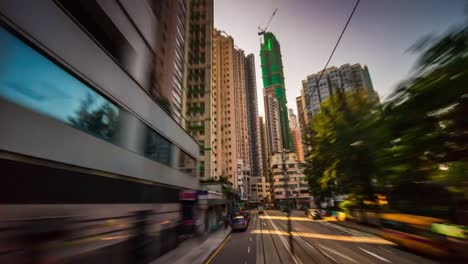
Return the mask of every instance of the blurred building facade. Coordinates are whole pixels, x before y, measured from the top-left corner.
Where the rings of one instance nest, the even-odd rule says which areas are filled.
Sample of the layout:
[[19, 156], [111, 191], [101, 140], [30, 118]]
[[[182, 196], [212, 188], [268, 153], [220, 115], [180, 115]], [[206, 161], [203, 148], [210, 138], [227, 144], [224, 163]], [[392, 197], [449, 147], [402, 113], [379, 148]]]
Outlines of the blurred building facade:
[[214, 147], [216, 128], [214, 115], [215, 111], [215, 97], [216, 93], [213, 87], [214, 83], [213, 78], [213, 58], [212, 53], [213, 47], [212, 43], [213, 33], [213, 0], [189, 0], [187, 7], [188, 20], [187, 29], [188, 56], [187, 87], [187, 102], [186, 106], [187, 130], [195, 139], [198, 143], [200, 148], [200, 176], [202, 180], [207, 180], [211, 178], [218, 179], [215, 169], [215, 160], [216, 162]]
[[[146, 257], [154, 258], [176, 247], [183, 220], [193, 220], [190, 208], [182, 210], [185, 204], [193, 205], [199, 185], [198, 163], [200, 146], [183, 128], [184, 87], [185, 19], [187, 7], [185, 1], [129, 1], [4, 0], [0, 2], [0, 48], [2, 65], [8, 65], [8, 69], [0, 74], [0, 120], [9, 126], [3, 126], [0, 139], [1, 204], [10, 206], [9, 213], [0, 215], [2, 222], [12, 220], [8, 217], [24, 218], [23, 213], [44, 222], [51, 215], [71, 216], [99, 223], [104, 218], [110, 221], [114, 219], [129, 227], [122, 230], [104, 223], [105, 228], [77, 228], [78, 223], [72, 227], [76, 232], [67, 235], [65, 249], [50, 249], [50, 253], [58, 257], [57, 262], [107, 262], [106, 256], [128, 258], [125, 250], [111, 251], [126, 244], [125, 237], [149, 236], [151, 250]], [[118, 231], [122, 238], [96, 242], [92, 247], [100, 252], [101, 259], [85, 259], [93, 254], [83, 254], [83, 246], [73, 247], [81, 236], [99, 236], [110, 231]], [[148, 221], [148, 228], [162, 231], [157, 234], [135, 233], [142, 227], [133, 225], [155, 216], [161, 221]], [[193, 195], [190, 201], [181, 202], [180, 195], [182, 190], [189, 190]], [[159, 96], [167, 97], [168, 105], [164, 104]], [[34, 131], [34, 137], [20, 131]], [[51, 225], [46, 227], [61, 228], [61, 224]], [[59, 250], [66, 250], [67, 254], [60, 254]], [[17, 78], [19, 72], [24, 78]]]
[[[289, 128], [287, 103], [282, 60], [280, 45], [274, 34], [270, 32], [265, 32], [262, 36], [260, 54], [264, 94], [276, 99], [276, 104], [269, 98], [264, 97], [265, 106], [271, 106], [275, 109], [267, 112], [267, 107], [265, 107], [265, 117], [267, 132], [267, 138], [272, 139], [268, 141], [269, 154], [271, 155], [283, 149], [292, 150], [293, 147]], [[268, 124], [273, 119], [278, 119], [280, 144], [276, 142], [277, 135], [272, 135], [277, 133], [276, 128]], [[277, 105], [273, 107], [273, 103]], [[281, 146], [278, 151], [278, 146]]]
[[188, 38], [188, 6], [186, 0], [153, 0], [148, 1], [156, 19], [158, 24], [158, 30], [156, 30], [156, 46], [154, 60], [154, 73], [151, 94], [170, 112], [175, 120], [185, 128], [186, 118], [185, 114], [186, 98], [186, 91], [187, 65], [186, 60], [187, 56]]
[[[271, 198], [277, 207], [286, 205], [286, 191], [288, 190], [289, 194], [290, 204], [293, 208], [300, 208], [303, 206], [309, 206], [311, 198], [309, 191], [309, 187], [304, 174], [303, 175], [304, 164], [297, 159], [296, 153], [292, 152], [285, 153], [285, 160], [283, 164], [283, 153], [276, 153], [270, 157], [270, 168], [272, 177], [271, 182]], [[287, 177], [284, 176], [283, 166], [286, 166], [286, 173]]]
[[298, 159], [298, 161], [303, 162], [304, 160], [303, 148], [302, 141], [301, 132], [297, 118], [293, 111], [293, 109], [289, 109], [289, 123], [293, 144], [293, 150], [296, 154]]

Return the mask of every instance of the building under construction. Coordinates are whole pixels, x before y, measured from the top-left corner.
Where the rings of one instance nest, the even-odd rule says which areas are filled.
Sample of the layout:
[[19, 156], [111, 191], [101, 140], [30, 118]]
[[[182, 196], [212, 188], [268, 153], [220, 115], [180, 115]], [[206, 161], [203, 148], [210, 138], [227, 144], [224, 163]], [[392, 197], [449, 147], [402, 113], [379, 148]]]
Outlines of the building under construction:
[[[261, 62], [263, 86], [265, 90], [272, 91], [270, 93], [265, 93], [265, 117], [268, 147], [269, 156], [270, 155], [283, 150], [274, 146], [280, 146], [287, 150], [292, 150], [293, 146], [289, 127], [287, 101], [286, 97], [282, 59], [280, 48], [280, 45], [273, 33], [269, 32], [262, 32], [263, 38], [262, 38], [260, 54]], [[271, 121], [279, 120], [280, 135], [279, 137], [274, 135], [276, 129], [271, 129]], [[267, 96], [271, 96], [272, 92], [274, 94], [276, 105], [274, 111], [267, 109], [272, 105], [267, 103], [271, 101]]]

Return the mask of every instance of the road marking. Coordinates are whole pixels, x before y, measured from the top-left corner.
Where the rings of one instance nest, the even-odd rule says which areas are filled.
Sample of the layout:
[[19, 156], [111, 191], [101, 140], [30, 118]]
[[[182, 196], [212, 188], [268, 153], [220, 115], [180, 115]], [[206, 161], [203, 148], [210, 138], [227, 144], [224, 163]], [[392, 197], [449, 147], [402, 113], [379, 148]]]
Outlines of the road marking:
[[249, 242], [252, 242], [252, 238], [251, 235], [249, 240], [251, 241]]
[[231, 235], [229, 235], [224, 241], [221, 245], [211, 256], [204, 264], [209, 264], [212, 260], [219, 252], [224, 246], [226, 243], [231, 237]]
[[392, 262], [376, 254], [366, 250], [360, 247], [359, 248], [359, 249], [377, 258], [386, 262], [390, 263]]
[[353, 259], [334, 250], [325, 246], [318, 244], [318, 246], [335, 254], [352, 262], [357, 263], [359, 263]]
[[250, 246], [248, 246], [248, 254], [250, 254]]
[[326, 252], [322, 252], [324, 255], [336, 262], [339, 263], [338, 261], [327, 253]]
[[[294, 255], [292, 253], [285, 239], [281, 234], [281, 233], [274, 223], [272, 221], [269, 217], [268, 219], [273, 227], [276, 231], [279, 237], [283, 244], [290, 254], [293, 260], [296, 264], [303, 263], [299, 261], [298, 261]], [[268, 213], [267, 215], [265, 211], [265, 215], [268, 216]]]
[[393, 253], [393, 252], [383, 247], [378, 247], [385, 251], [389, 253]]

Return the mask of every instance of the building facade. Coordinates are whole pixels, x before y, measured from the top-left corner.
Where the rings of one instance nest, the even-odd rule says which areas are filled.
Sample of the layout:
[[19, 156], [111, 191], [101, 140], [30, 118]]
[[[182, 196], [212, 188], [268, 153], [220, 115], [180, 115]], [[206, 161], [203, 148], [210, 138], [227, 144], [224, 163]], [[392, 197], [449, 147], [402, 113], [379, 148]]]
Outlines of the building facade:
[[293, 109], [289, 109], [289, 123], [293, 144], [293, 149], [297, 156], [299, 162], [303, 162], [304, 161], [304, 157], [302, 141], [301, 132], [297, 118], [293, 111]]
[[[289, 128], [287, 102], [285, 89], [283, 67], [280, 45], [273, 33], [269, 32], [264, 32], [262, 40], [260, 53], [262, 73], [263, 86], [265, 90], [271, 90], [268, 94], [273, 95], [276, 99], [277, 109], [279, 121], [281, 144], [285, 149], [289, 150], [293, 149], [291, 136]], [[266, 122], [271, 119], [277, 117], [273, 116], [269, 117], [269, 113], [265, 112], [265, 118]], [[270, 150], [275, 151], [276, 147], [272, 145], [268, 145]], [[276, 133], [269, 129], [267, 124], [267, 134]], [[272, 110], [270, 114], [277, 115]], [[274, 144], [270, 140], [269, 144]], [[274, 138], [271, 134], [269, 137]], [[264, 105], [267, 105], [266, 100]]]
[[[284, 146], [283, 145], [281, 129], [281, 123], [280, 106], [277, 98], [275, 94], [275, 89], [274, 85], [264, 89], [264, 104], [266, 120], [265, 121], [266, 143], [266, 148], [267, 158], [274, 154], [282, 151]], [[289, 129], [289, 123], [288, 126]]]
[[246, 84], [247, 106], [247, 113], [249, 125], [248, 124], [249, 137], [249, 141], [251, 157], [251, 175], [254, 177], [263, 176], [263, 170], [261, 161], [262, 157], [260, 137], [260, 131], [258, 115], [258, 105], [256, 80], [255, 63], [255, 57], [252, 53], [246, 56], [245, 65], [245, 76]]
[[237, 140], [235, 104], [234, 69], [234, 42], [233, 38], [218, 30], [214, 30], [213, 37], [213, 73], [214, 77], [213, 88], [215, 95], [215, 103], [214, 118], [216, 130], [215, 137], [215, 152], [216, 156], [215, 165], [215, 174], [220, 177], [226, 177], [232, 183], [234, 188], [238, 189], [237, 176]]
[[254, 182], [252, 184], [252, 189], [256, 191], [254, 192], [253, 190], [252, 195], [256, 194], [255, 195], [254, 199], [251, 199], [262, 204], [269, 203], [271, 199], [270, 186], [270, 182], [267, 181], [266, 177], [261, 176], [263, 177], [256, 177]]
[[215, 30], [213, 36], [213, 51], [214, 91], [215, 95], [214, 108], [215, 134], [214, 138], [215, 154], [215, 171], [216, 177], [225, 177], [232, 183], [234, 188], [239, 191], [240, 197], [245, 200], [249, 199], [251, 167], [251, 156], [249, 134], [249, 121], [247, 113], [247, 104], [248, 96], [246, 88], [245, 65], [246, 65], [244, 51], [235, 47], [233, 38], [222, 31]]
[[237, 148], [238, 184], [240, 187], [241, 194], [241, 199], [249, 199], [250, 195], [251, 159], [251, 150], [249, 132], [249, 120], [247, 112], [248, 100], [246, 86], [246, 73], [245, 68], [246, 62], [246, 58], [243, 50], [236, 47], [234, 49], [234, 78], [235, 100], [235, 107], [233, 110], [236, 115], [235, 124], [237, 136]]
[[[310, 206], [311, 198], [309, 191], [309, 187], [304, 174], [303, 175], [304, 164], [298, 161], [296, 154], [291, 152], [285, 154], [285, 161], [283, 161], [283, 153], [276, 153], [270, 157], [270, 168], [272, 176], [271, 183], [271, 192], [272, 196], [271, 198], [274, 202], [276, 207], [278, 208], [286, 205], [286, 189], [289, 193], [290, 206], [297, 209]], [[284, 175], [283, 166], [286, 166], [286, 178]]]
[[262, 176], [266, 177], [267, 181], [269, 181], [269, 176], [268, 159], [267, 146], [266, 135], [266, 131], [265, 124], [263, 120], [263, 117], [259, 116], [258, 119], [260, 135], [260, 145], [261, 159], [260, 161], [263, 173]]
[[154, 71], [153, 86], [151, 90], [152, 94], [160, 103], [172, 116], [176, 121], [184, 127], [186, 119], [185, 115], [186, 95], [185, 91], [187, 74], [187, 66], [186, 62], [187, 52], [187, 26], [188, 8], [186, 0], [162, 0], [160, 1], [148, 1], [154, 13], [158, 23], [157, 38], [154, 60]]
[[301, 105], [297, 102], [298, 109], [305, 109], [298, 112], [303, 111], [299, 119], [304, 121], [304, 127], [308, 125], [315, 114], [320, 113], [320, 104], [326, 100], [331, 95], [340, 90], [345, 92], [356, 89], [363, 89], [378, 96], [374, 91], [367, 66], [363, 67], [359, 64], [344, 64], [338, 68], [336, 67], [328, 67], [320, 79], [321, 72], [320, 72], [307, 76], [306, 80], [302, 80]]
[[212, 53], [213, 47], [212, 43], [213, 29], [213, 0], [189, 0], [187, 6], [187, 20], [188, 20], [186, 33], [188, 46], [187, 61], [187, 72], [186, 111], [185, 115], [187, 120], [186, 129], [195, 139], [199, 145], [200, 149], [200, 162], [199, 164], [200, 176], [202, 180], [215, 179], [218, 177], [215, 172], [215, 153], [214, 149], [215, 133], [215, 121], [214, 117], [215, 107], [215, 91], [213, 88], [213, 70], [212, 66], [213, 62]]
[[305, 102], [303, 94], [303, 90], [301, 88], [301, 95], [297, 97], [296, 98], [296, 102], [298, 113], [298, 120], [301, 133], [301, 137], [302, 136], [306, 135], [307, 131], [306, 128], [306, 123], [310, 122], [308, 116], [307, 117], [307, 112], [305, 108]]

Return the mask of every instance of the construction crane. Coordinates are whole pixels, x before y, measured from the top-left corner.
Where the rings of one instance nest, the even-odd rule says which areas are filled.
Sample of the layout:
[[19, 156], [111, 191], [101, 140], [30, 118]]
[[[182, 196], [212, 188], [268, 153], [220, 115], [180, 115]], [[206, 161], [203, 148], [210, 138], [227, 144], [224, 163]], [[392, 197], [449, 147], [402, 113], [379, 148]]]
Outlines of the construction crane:
[[270, 24], [278, 9], [279, 8], [276, 8], [269, 19], [264, 29], [262, 29], [259, 25], [258, 30], [259, 30], [258, 35], [261, 36], [266, 32]]

